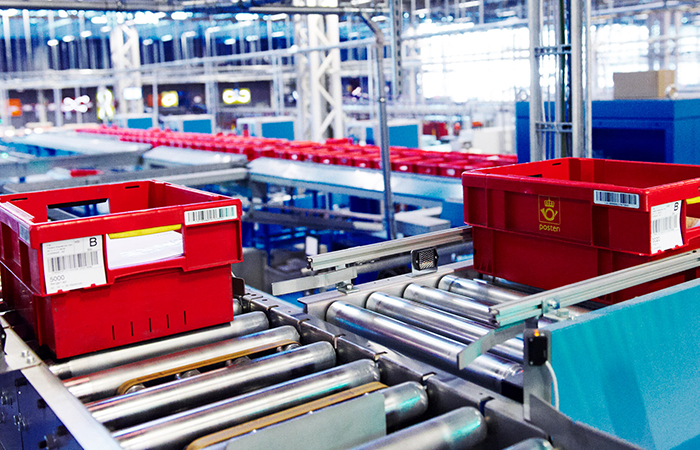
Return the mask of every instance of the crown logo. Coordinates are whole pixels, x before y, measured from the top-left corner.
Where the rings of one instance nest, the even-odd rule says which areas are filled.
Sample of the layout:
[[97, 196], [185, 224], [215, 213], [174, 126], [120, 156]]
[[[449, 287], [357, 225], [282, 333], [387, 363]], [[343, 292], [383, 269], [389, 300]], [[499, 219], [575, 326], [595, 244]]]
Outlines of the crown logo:
[[548, 199], [544, 201], [544, 206], [547, 208], [554, 208], [555, 206], [555, 202], [550, 199]]

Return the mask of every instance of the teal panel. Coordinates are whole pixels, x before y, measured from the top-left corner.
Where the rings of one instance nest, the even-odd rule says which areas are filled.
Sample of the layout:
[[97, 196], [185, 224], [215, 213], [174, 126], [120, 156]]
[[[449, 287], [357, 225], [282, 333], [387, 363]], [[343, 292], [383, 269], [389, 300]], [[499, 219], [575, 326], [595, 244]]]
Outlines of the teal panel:
[[700, 442], [700, 326], [700, 280], [696, 280], [590, 313], [580, 320], [552, 325], [552, 364], [559, 380], [560, 410], [574, 420], [585, 423], [645, 448], [662, 450], [699, 448]]
[[182, 120], [182, 132], [190, 132], [211, 134], [213, 132], [212, 127], [212, 122], [210, 118], [205, 119], [200, 119]]
[[150, 117], [142, 117], [140, 118], [128, 118], [126, 121], [126, 127], [132, 129], [149, 129], [153, 128], [153, 119]]
[[278, 138], [283, 139], [294, 140], [295, 137], [294, 132], [294, 125], [293, 121], [286, 121], [282, 122], [277, 122], [261, 123], [261, 136], [267, 138]]
[[419, 139], [419, 135], [418, 124], [409, 124], [405, 125], [389, 125], [389, 141], [391, 146], [399, 146], [411, 148], [419, 148], [420, 144]]

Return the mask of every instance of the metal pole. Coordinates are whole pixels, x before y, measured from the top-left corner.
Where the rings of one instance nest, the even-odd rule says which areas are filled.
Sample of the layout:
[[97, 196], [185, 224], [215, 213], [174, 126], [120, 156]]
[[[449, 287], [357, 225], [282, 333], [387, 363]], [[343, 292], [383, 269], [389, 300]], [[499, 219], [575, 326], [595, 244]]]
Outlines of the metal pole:
[[186, 412], [166, 417], [117, 432], [113, 436], [125, 450], [152, 450], [181, 449], [193, 440], [219, 430], [230, 427], [339, 392], [379, 380], [379, 370], [371, 360], [360, 360], [348, 364], [310, 375], [215, 403]]
[[544, 159], [540, 133], [538, 130], [538, 122], [542, 121], [543, 116], [541, 84], [540, 81], [540, 59], [535, 50], [540, 47], [540, 36], [541, 32], [540, 25], [540, 10], [539, 6], [540, 0], [528, 0], [528, 13], [529, 27], [530, 49], [530, 100], [529, 106], [530, 128], [530, 161], [539, 161]]
[[336, 362], [336, 355], [332, 345], [327, 342], [318, 342], [238, 365], [232, 365], [188, 378], [184, 378], [148, 388], [134, 393], [112, 398], [86, 405], [91, 414], [99, 421], [112, 429], [121, 429], [169, 415], [181, 410], [190, 410], [202, 405], [283, 382], [295, 377], [303, 376], [333, 367]]
[[571, 52], [571, 112], [572, 134], [572, 157], [586, 157], [586, 136], [585, 132], [586, 120], [584, 113], [584, 81], [583, 77], [584, 73], [582, 64], [583, 60], [583, 28], [582, 24], [583, 2], [575, 0], [571, 1], [570, 20]]
[[[153, 125], [155, 128], [159, 128], [159, 105], [158, 82], [158, 72], [154, 72], [152, 87], [152, 103]], [[236, 318], [240, 320], [240, 317]]]
[[76, 358], [61, 364], [56, 364], [49, 367], [50, 371], [61, 379], [76, 377], [141, 360], [155, 357], [207, 344], [261, 331], [268, 328], [269, 324], [265, 313], [257, 311], [236, 316], [235, 321], [219, 326], [205, 330], [186, 333], [182, 335], [161, 340], [142, 343], [129, 347]]
[[219, 342], [153, 358], [115, 367], [80, 377], [72, 378], [63, 382], [67, 389], [75, 396], [84, 401], [96, 400], [115, 395], [118, 388], [124, 383], [142, 376], [181, 367], [201, 361], [210, 360], [214, 358], [286, 340], [299, 341], [299, 335], [292, 326], [283, 326], [278, 328]]
[[593, 75], [594, 67], [591, 32], [591, 0], [585, 0], [585, 14], [586, 18], [585, 29], [585, 39], [586, 60], [585, 64], [586, 78], [586, 103], [584, 112], [585, 118], [585, 158], [592, 158], [592, 107], [593, 85]]
[[61, 107], [62, 106], [61, 89], [57, 88], [53, 88], [53, 100], [55, 108], [54, 112], [55, 126], [58, 127], [63, 127], [63, 113]]
[[386, 103], [386, 87], [384, 75], [384, 60], [383, 56], [385, 43], [383, 33], [379, 27], [368, 17], [364, 15], [362, 17], [365, 22], [372, 30], [375, 36], [376, 41], [377, 71], [377, 86], [379, 109], [378, 115], [379, 117], [380, 139], [381, 160], [384, 184], [384, 212], [387, 234], [387, 239], [391, 240], [396, 238], [396, 229], [393, 197], [391, 185], [391, 172], [390, 149], [388, 127], [388, 121]]

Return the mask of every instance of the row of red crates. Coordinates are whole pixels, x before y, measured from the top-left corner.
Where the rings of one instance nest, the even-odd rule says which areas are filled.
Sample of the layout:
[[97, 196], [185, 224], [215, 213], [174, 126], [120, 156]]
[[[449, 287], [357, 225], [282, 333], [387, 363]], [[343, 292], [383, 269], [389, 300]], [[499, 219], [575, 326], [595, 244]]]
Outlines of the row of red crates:
[[[329, 139], [324, 143], [278, 139], [247, 137], [221, 133], [213, 135], [155, 130], [138, 130], [103, 126], [103, 127], [78, 130], [84, 132], [118, 136], [122, 141], [148, 143], [154, 146], [166, 146], [241, 154], [245, 154], [250, 161], [262, 157], [314, 162], [322, 164], [338, 165], [377, 169], [381, 168], [380, 147], [371, 145], [366, 146], [354, 145], [350, 139]], [[517, 157], [513, 155], [480, 154], [457, 152], [440, 152], [400, 147], [391, 147], [391, 163], [393, 171], [452, 177], [459, 177], [462, 172], [482, 168], [513, 164], [517, 162]]]

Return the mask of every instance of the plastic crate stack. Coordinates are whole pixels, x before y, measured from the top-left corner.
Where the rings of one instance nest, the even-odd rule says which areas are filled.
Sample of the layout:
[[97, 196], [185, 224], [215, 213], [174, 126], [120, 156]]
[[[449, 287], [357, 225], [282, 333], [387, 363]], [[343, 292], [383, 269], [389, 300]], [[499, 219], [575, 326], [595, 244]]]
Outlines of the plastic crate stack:
[[[314, 142], [240, 136], [220, 133], [215, 135], [179, 132], [158, 129], [150, 130], [128, 129], [104, 126], [79, 130], [81, 132], [117, 136], [121, 141], [147, 143], [155, 146], [165, 146], [231, 153], [245, 154], [250, 161], [260, 157], [267, 157], [364, 168], [381, 169], [380, 147], [372, 145], [362, 146], [353, 144], [350, 139], [329, 139], [323, 144]], [[483, 154], [456, 152], [441, 152], [399, 147], [390, 147], [392, 171], [459, 178], [462, 172], [483, 168], [514, 164], [517, 162], [517, 155]]]

